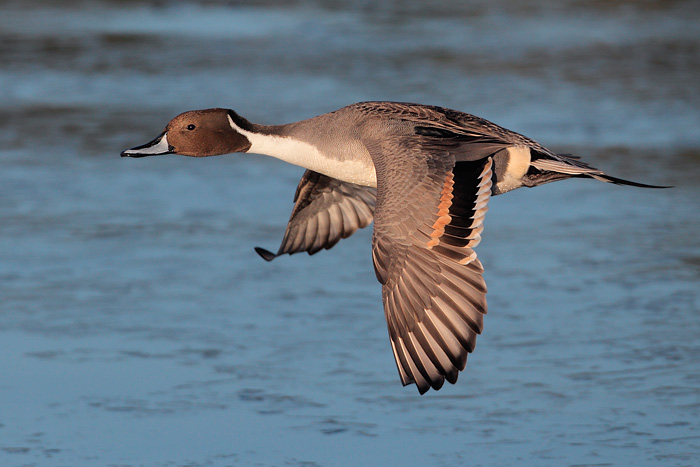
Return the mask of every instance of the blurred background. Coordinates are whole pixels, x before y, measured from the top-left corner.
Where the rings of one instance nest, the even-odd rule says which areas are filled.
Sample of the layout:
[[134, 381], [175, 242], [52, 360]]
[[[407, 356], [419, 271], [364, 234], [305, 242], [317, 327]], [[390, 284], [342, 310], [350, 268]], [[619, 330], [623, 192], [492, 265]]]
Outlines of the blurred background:
[[[700, 455], [700, 14], [695, 1], [386, 1], [64, 1], [0, 0], [0, 465], [123, 465], [693, 465]], [[361, 100], [397, 100], [440, 105], [476, 114], [526, 135], [559, 152], [572, 153], [615, 176], [675, 188], [653, 191], [576, 179], [493, 198], [478, 253], [486, 269], [490, 305], [485, 330], [458, 383], [420, 397], [413, 386], [402, 389], [392, 356], [370, 254], [370, 228], [313, 257], [297, 255], [265, 264], [252, 247], [278, 248], [302, 169], [264, 157], [233, 155], [199, 160], [172, 156], [121, 160], [119, 151], [154, 139], [173, 115], [192, 109], [229, 106], [253, 122], [271, 124], [301, 120]]]

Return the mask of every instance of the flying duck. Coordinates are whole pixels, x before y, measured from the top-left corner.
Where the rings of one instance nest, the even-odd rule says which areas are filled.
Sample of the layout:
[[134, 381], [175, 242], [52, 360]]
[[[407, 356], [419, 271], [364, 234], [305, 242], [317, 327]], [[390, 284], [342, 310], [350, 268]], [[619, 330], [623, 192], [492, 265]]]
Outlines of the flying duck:
[[533, 140], [476, 116], [442, 107], [396, 102], [361, 102], [313, 118], [289, 124], [268, 126], [251, 123], [230, 109], [218, 108], [185, 112], [172, 119], [162, 133], [151, 142], [123, 151], [120, 156], [139, 157], [172, 154], [201, 157], [240, 152], [263, 154], [306, 168], [295, 194], [295, 202], [281, 245], [276, 253], [260, 248], [255, 249], [267, 262], [283, 254], [314, 253], [328, 248], [374, 221], [372, 255], [376, 277], [382, 285], [383, 304], [393, 353], [403, 386], [415, 383], [420, 393], [441, 388], [446, 380], [454, 384], [481, 332], [487, 308], [483, 268], [473, 249], [479, 244], [489, 198], [523, 186], [530, 187], [574, 177], [648, 188], [662, 188], [615, 178], [571, 156], [554, 153]]

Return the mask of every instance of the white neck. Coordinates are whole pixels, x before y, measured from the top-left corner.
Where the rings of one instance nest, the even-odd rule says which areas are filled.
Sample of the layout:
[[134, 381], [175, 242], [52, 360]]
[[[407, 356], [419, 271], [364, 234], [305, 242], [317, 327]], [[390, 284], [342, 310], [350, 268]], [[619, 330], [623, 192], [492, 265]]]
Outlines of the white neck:
[[344, 160], [335, 158], [331, 155], [323, 153], [314, 145], [290, 136], [282, 136], [258, 133], [246, 130], [236, 125], [230, 115], [228, 117], [231, 128], [248, 139], [251, 145], [248, 152], [271, 156], [294, 165], [300, 166], [340, 180], [367, 186], [376, 186], [376, 174], [373, 166], [368, 166], [361, 156]]

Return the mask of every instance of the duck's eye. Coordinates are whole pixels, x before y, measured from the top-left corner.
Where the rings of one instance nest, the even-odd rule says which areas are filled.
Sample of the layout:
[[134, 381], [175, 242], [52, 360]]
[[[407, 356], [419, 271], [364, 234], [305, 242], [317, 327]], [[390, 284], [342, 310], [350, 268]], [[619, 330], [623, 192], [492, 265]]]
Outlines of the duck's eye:
[[187, 130], [191, 131], [195, 129], [197, 127], [193, 124], [189, 124], [186, 128]]

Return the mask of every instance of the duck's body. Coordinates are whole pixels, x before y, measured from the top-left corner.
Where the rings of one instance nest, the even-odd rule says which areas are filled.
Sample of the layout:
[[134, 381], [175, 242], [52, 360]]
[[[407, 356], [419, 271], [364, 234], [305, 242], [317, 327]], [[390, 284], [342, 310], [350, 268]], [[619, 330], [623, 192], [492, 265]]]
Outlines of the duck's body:
[[373, 254], [376, 276], [383, 286], [383, 302], [394, 354], [403, 385], [415, 383], [421, 393], [441, 387], [445, 379], [454, 384], [482, 328], [486, 305], [482, 266], [472, 248], [478, 244], [489, 197], [524, 186], [530, 187], [570, 177], [588, 177], [618, 184], [648, 186], [611, 177], [571, 157], [557, 155], [532, 140], [481, 118], [441, 107], [389, 102], [365, 102], [348, 106], [334, 112], [287, 125], [267, 126], [252, 124], [228, 108], [186, 112], [171, 121], [163, 134], [148, 144], [125, 151], [121, 155], [135, 157], [164, 154], [206, 156], [237, 152], [249, 152], [269, 155], [308, 169], [296, 190], [295, 205], [281, 246], [276, 254], [255, 248], [268, 261], [282, 254], [306, 251], [312, 254], [335, 243], [374, 221]]

